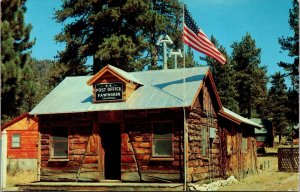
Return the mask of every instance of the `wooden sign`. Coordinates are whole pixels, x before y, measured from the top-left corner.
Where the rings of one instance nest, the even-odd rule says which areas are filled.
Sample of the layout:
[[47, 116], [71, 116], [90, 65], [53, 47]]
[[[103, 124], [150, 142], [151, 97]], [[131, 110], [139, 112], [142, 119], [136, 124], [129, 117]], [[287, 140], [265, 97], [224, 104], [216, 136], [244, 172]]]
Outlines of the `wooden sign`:
[[113, 101], [122, 100], [123, 98], [123, 84], [120, 82], [116, 82], [118, 83], [103, 83], [95, 84], [95, 91], [96, 97], [95, 95], [96, 101]]

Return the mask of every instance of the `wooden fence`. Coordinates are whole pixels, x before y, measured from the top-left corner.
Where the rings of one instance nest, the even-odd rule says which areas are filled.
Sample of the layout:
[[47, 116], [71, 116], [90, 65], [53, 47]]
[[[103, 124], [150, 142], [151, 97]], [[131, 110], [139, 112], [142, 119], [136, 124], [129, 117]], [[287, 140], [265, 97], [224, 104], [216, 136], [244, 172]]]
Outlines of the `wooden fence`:
[[278, 148], [278, 167], [279, 171], [290, 172], [298, 172], [299, 166], [299, 148]]

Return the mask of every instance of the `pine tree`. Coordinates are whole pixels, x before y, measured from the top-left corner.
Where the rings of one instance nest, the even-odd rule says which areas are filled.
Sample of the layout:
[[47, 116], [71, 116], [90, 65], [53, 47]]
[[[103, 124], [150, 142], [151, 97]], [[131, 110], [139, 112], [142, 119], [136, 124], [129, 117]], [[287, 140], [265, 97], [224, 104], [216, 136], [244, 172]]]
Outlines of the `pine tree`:
[[294, 62], [292, 63], [283, 62], [283, 61], [279, 62], [279, 66], [285, 68], [283, 69], [287, 72], [286, 75], [290, 76], [292, 81], [292, 85], [294, 89], [298, 89], [299, 83], [298, 85], [299, 77], [299, 3], [297, 0], [293, 0], [293, 8], [289, 10], [289, 21], [290, 29], [292, 29], [294, 33], [295, 34], [291, 37], [283, 37], [279, 38], [279, 43], [281, 46], [282, 50], [287, 51], [288, 51], [288, 56], [294, 58]]
[[267, 84], [266, 67], [264, 66], [260, 66], [260, 55], [261, 49], [256, 47], [255, 41], [248, 32], [243, 38], [241, 42], [234, 42], [231, 47], [233, 48], [232, 57], [232, 66], [236, 73], [236, 87], [238, 94], [237, 100], [239, 104], [240, 113], [245, 116], [249, 118], [255, 117], [259, 117], [260, 114], [256, 114], [262, 110], [258, 109], [261, 107], [267, 94], [267, 90], [266, 85]]
[[43, 60], [31, 59], [30, 63], [32, 67], [32, 70], [34, 78], [37, 88], [36, 94], [34, 100], [34, 105], [41, 101], [58, 83], [62, 81], [64, 77], [66, 72], [66, 68], [62, 68], [65, 66], [51, 60]]
[[288, 118], [287, 120], [288, 114], [288, 110], [287, 106], [288, 98], [287, 88], [285, 83], [284, 76], [279, 72], [278, 72], [271, 76], [271, 86], [268, 95], [268, 107], [273, 124], [275, 128], [275, 130], [279, 136], [279, 143], [281, 140], [281, 135], [285, 133], [286, 133], [288, 125]]
[[61, 10], [56, 11], [56, 20], [61, 23], [65, 23], [65, 27], [63, 31], [55, 37], [57, 41], [66, 43], [66, 49], [59, 53], [60, 62], [67, 66], [68, 70], [66, 75], [72, 75], [85, 74], [87, 71], [86, 61], [88, 57], [93, 57], [93, 64], [92, 68], [94, 73], [98, 72], [105, 65], [110, 64], [120, 68], [126, 71], [140, 70], [146, 67], [153, 69], [157, 68], [158, 56], [158, 52], [161, 51], [155, 44], [160, 34], [167, 33], [176, 43], [175, 39], [180, 39], [180, 33], [179, 28], [180, 20], [179, 15], [181, 7], [177, 0], [166, 1], [160, 0], [137, 0], [111, 1], [103, 0], [99, 1], [87, 0], [74, 1], [70, 0], [65, 0]]
[[206, 61], [209, 66], [214, 78], [214, 81], [216, 85], [218, 92], [222, 102], [223, 106], [229, 109], [238, 113], [239, 111], [239, 107], [237, 102], [236, 99], [238, 95], [235, 85], [236, 77], [235, 72], [232, 67], [231, 60], [223, 46], [219, 44], [216, 38], [212, 36], [211, 41], [217, 48], [227, 59], [227, 61], [223, 66], [214, 59], [207, 56], [205, 57], [201, 57], [202, 60]]
[[[24, 96], [27, 95], [27, 88], [24, 88], [24, 81], [25, 74], [29, 69], [27, 64], [30, 56], [30, 48], [34, 45], [34, 41], [30, 41], [30, 32], [33, 26], [24, 24], [24, 14], [26, 10], [25, 4], [25, 0], [2, 0], [1, 3], [1, 73], [1, 104], [1, 118], [4, 123], [11, 118], [16, 116], [25, 110], [30, 110], [26, 107], [23, 109], [21, 106], [24, 101]], [[30, 87], [30, 88], [33, 93], [34, 86]]]
[[290, 77], [291, 79], [292, 84], [292, 88], [289, 89], [288, 93], [288, 97], [289, 97], [287, 106], [289, 107], [288, 116], [289, 121], [293, 125], [295, 125], [299, 123], [299, 91], [298, 93], [299, 85], [299, 3], [297, 0], [293, 0], [293, 5], [292, 9], [289, 10], [289, 24], [291, 29], [293, 30], [294, 34], [292, 37], [283, 37], [279, 38], [279, 42], [283, 51], [288, 51], [288, 56], [289, 56], [295, 59], [293, 63], [289, 63], [281, 61], [277, 64], [281, 67], [286, 71], [285, 75]]

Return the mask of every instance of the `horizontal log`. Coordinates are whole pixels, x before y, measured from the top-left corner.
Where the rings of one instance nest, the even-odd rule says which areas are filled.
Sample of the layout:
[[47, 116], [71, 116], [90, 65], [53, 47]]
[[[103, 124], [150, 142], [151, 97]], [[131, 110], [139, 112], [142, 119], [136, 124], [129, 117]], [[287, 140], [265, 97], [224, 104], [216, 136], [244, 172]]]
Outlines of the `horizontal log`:
[[133, 142], [133, 146], [136, 148], [151, 148], [152, 146], [150, 142]]
[[70, 150], [69, 151], [69, 155], [83, 155], [84, 154], [86, 150], [84, 149], [72, 149]]
[[135, 148], [135, 153], [140, 154], [151, 154], [152, 152], [151, 148]]
[[87, 145], [87, 143], [85, 142], [80, 143], [76, 143], [73, 141], [74, 142], [70, 142], [69, 147], [70, 150], [75, 149], [86, 149]]
[[140, 171], [144, 173], [146, 172], [153, 173], [180, 173], [180, 169], [177, 168], [179, 167], [168, 166], [170, 167], [166, 166], [140, 166]]
[[135, 160], [133, 155], [122, 155], [121, 158], [121, 162], [124, 163], [135, 163]]
[[197, 173], [204, 173], [208, 172], [209, 168], [208, 166], [204, 166], [200, 167], [201, 166], [197, 167], [194, 167], [194, 172]]
[[139, 160], [146, 160], [146, 161], [150, 159], [151, 155], [149, 154], [136, 154], [136, 158]]
[[97, 164], [98, 162], [98, 156], [85, 156], [84, 160], [84, 164]]
[[96, 163], [94, 164], [83, 164], [81, 170], [84, 171], [89, 170], [93, 170], [97, 171], [98, 169], [98, 164]]
[[41, 145], [41, 150], [49, 150], [50, 146], [49, 148], [49, 145]]
[[121, 163], [121, 172], [132, 171], [137, 171], [137, 167], [136, 163]]

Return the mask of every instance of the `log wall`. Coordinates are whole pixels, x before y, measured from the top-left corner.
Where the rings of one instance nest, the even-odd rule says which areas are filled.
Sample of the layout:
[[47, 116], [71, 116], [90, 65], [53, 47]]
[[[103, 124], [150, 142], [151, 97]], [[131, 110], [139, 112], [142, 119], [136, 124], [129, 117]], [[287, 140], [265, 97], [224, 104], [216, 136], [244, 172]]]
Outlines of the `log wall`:
[[[187, 180], [193, 182], [201, 180], [205, 180], [221, 176], [220, 167], [220, 137], [219, 139], [220, 132], [218, 123], [217, 114], [214, 108], [212, 101], [210, 97], [209, 90], [204, 84], [198, 98], [195, 103], [188, 116], [187, 123], [188, 121], [188, 140], [189, 144], [188, 149], [188, 159]], [[210, 144], [209, 133], [209, 127], [216, 128], [216, 136]], [[206, 149], [202, 149], [202, 142], [205, 142], [202, 138], [202, 129], [206, 129]], [[206, 150], [206, 155], [202, 155], [202, 150]], [[209, 118], [211, 122], [209, 125]]]
[[[226, 122], [228, 126], [226, 129], [226, 143], [227, 147], [226, 152], [227, 153], [226, 160], [226, 176], [233, 175], [237, 178], [243, 178], [250, 174], [256, 173], [258, 168], [257, 165], [257, 154], [256, 141], [254, 133], [254, 128], [248, 126], [244, 124], [238, 125]], [[247, 151], [242, 151], [242, 137], [247, 138]]]
[[[122, 147], [121, 153], [122, 157], [121, 162], [121, 177], [123, 181], [152, 181], [156, 182], [167, 181], [177, 181], [182, 180], [183, 155], [182, 137], [183, 117], [182, 110], [178, 109], [179, 110], [160, 110], [138, 111], [129, 111], [124, 112], [125, 127], [122, 130]], [[152, 158], [152, 139], [151, 141], [152, 133], [152, 123], [158, 121], [172, 121], [174, 126], [173, 147], [174, 156], [170, 159], [158, 159]]]
[[[99, 179], [98, 164], [98, 150], [99, 136], [97, 128], [94, 124], [94, 117], [93, 113], [85, 113], [81, 114], [55, 115], [40, 116], [40, 129], [41, 136], [40, 145], [41, 151], [40, 158], [41, 165], [40, 181], [75, 181], [79, 180], [94, 181]], [[69, 146], [69, 155], [68, 159], [53, 159], [50, 154], [51, 150], [50, 139], [52, 129], [58, 129], [67, 126], [69, 134], [68, 138]]]

